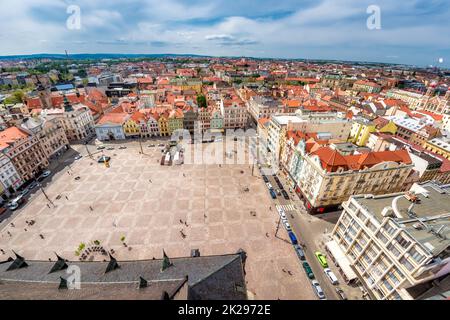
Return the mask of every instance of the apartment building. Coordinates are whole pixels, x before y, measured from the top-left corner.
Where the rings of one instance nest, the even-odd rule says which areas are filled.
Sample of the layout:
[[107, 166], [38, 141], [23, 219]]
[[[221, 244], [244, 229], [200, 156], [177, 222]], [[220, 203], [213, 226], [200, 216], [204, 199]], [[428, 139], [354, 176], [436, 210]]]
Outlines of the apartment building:
[[284, 106], [276, 100], [268, 97], [258, 96], [254, 96], [249, 99], [248, 105], [248, 110], [253, 119], [257, 121], [262, 118], [270, 118], [270, 116], [277, 113], [282, 112]]
[[243, 101], [237, 97], [235, 97], [228, 99], [228, 98], [220, 100], [220, 109], [223, 119], [223, 129], [232, 129], [245, 128], [248, 118], [248, 114], [245, 105]]
[[88, 107], [82, 104], [78, 104], [73, 106], [66, 102], [64, 109], [44, 109], [40, 115], [45, 119], [57, 119], [64, 130], [69, 141], [82, 140], [91, 137], [95, 136], [94, 120], [90, 110]]
[[0, 151], [11, 161], [20, 177], [24, 181], [34, 178], [36, 174], [45, 169], [49, 164], [48, 159], [37, 136], [16, 127], [10, 127], [0, 133]]
[[363, 92], [374, 93], [378, 93], [381, 91], [382, 87], [376, 83], [369, 81], [363, 80], [359, 80], [355, 82], [353, 86], [353, 90]]
[[401, 100], [407, 103], [410, 109], [415, 110], [419, 109], [424, 101], [428, 98], [427, 97], [421, 93], [413, 92], [405, 90], [398, 89], [394, 89], [389, 91], [388, 91], [386, 95], [388, 98], [392, 98]]
[[23, 181], [18, 173], [15, 168], [11, 160], [4, 154], [0, 152], [0, 189], [2, 189], [1, 195], [3, 199], [5, 199], [15, 192], [23, 183]]
[[382, 300], [402, 300], [425, 299], [439, 289], [439, 283], [448, 281], [450, 258], [449, 250], [450, 244], [450, 193], [449, 186], [441, 187], [433, 183], [422, 184], [414, 184], [410, 192], [388, 194], [376, 196], [370, 194], [353, 196], [347, 201], [342, 204], [344, 210], [332, 232], [332, 237], [348, 260], [352, 268], [372, 298]]
[[286, 172], [292, 183], [292, 186], [303, 200], [309, 213], [313, 214], [336, 210], [349, 196], [360, 193], [362, 191], [377, 194], [381, 194], [405, 190], [412, 184], [409, 180], [413, 165], [407, 151], [403, 150], [360, 153], [358, 150], [347, 152], [348, 146], [344, 144], [331, 143], [322, 145], [310, 139], [298, 139], [297, 146], [295, 139], [290, 139], [287, 143], [288, 147], [283, 153], [281, 164], [282, 169]]
[[21, 125], [21, 129], [22, 128], [29, 131], [33, 134], [37, 136], [46, 155], [49, 160], [54, 158], [58, 156], [67, 150], [69, 146], [69, 142], [66, 135], [64, 130], [60, 124], [57, 119], [26, 118]]
[[297, 130], [306, 133], [314, 132], [323, 137], [332, 138], [341, 141], [346, 141], [349, 135], [352, 125], [352, 123], [347, 119], [340, 117], [340, 113], [332, 112], [324, 112], [310, 113], [299, 110], [295, 114], [277, 115], [272, 116], [268, 128], [267, 143], [265, 143], [272, 159], [279, 159], [282, 151], [283, 145], [285, 141], [286, 133], [291, 130]]
[[450, 160], [450, 142], [444, 139], [440, 138], [436, 138], [425, 142], [423, 145], [425, 149], [435, 153], [449, 160]]
[[383, 118], [378, 118], [373, 121], [369, 121], [364, 119], [357, 119], [353, 121], [348, 141], [349, 141], [359, 146], [366, 146], [372, 133], [376, 132], [380, 133], [384, 133], [395, 134], [397, 130], [397, 126], [393, 122]]

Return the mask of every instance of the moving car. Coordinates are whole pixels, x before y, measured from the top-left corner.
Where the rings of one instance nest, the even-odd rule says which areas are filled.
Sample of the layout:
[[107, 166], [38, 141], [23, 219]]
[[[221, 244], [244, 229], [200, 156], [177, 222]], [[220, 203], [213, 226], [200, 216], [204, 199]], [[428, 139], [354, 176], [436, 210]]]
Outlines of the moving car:
[[320, 264], [323, 268], [328, 268], [328, 264], [326, 258], [320, 251], [316, 251], [315, 254], [315, 255], [317, 258]]
[[302, 263], [302, 265], [309, 279], [314, 279], [315, 277], [309, 264], [306, 261]]
[[322, 289], [318, 281], [316, 280], [312, 280], [311, 283], [316, 294], [321, 300], [325, 300], [326, 298]]
[[298, 241], [295, 235], [291, 230], [289, 233], [288, 231], [288, 234], [292, 244], [294, 245], [298, 244]]
[[82, 158], [82, 155], [77, 155], [73, 158], [76, 160], [78, 160]]
[[339, 287], [338, 286], [335, 290], [341, 300], [347, 300], [347, 298], [343, 290]]
[[329, 268], [325, 268], [324, 271], [325, 274], [332, 284], [335, 285], [339, 284], [339, 282], [337, 278], [333, 272]]
[[283, 196], [285, 199], [286, 200], [290, 200], [288, 193], [283, 189], [282, 191], [281, 191]]
[[296, 253], [300, 260], [304, 260], [306, 259], [305, 256], [304, 252], [300, 245], [299, 246], [298, 244], [294, 246], [294, 248], [296, 252]]

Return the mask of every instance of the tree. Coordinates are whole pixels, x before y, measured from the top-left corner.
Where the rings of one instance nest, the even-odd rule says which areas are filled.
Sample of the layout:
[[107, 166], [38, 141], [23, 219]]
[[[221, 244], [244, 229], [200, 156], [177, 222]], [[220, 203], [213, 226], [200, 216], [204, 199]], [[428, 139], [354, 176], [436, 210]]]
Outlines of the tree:
[[207, 107], [207, 103], [206, 98], [204, 95], [198, 95], [197, 98], [197, 103], [198, 107], [202, 108], [206, 108]]
[[25, 94], [24, 93], [22, 90], [16, 90], [11, 96], [7, 97], [4, 101], [5, 104], [10, 104], [23, 103], [24, 101]]

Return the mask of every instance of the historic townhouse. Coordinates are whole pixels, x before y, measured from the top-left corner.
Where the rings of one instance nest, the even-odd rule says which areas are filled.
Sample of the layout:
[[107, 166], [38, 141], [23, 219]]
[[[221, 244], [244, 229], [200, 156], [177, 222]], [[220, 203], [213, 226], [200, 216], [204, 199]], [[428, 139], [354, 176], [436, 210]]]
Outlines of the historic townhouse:
[[178, 108], [175, 109], [170, 111], [168, 119], [168, 130], [170, 135], [177, 130], [182, 129], [183, 129], [183, 124], [184, 114], [182, 109]]
[[12, 163], [15, 167], [22, 180], [25, 181], [32, 179], [41, 171], [45, 169], [49, 164], [48, 159], [37, 136], [16, 127], [12, 127], [0, 132], [0, 147], [1, 151]]

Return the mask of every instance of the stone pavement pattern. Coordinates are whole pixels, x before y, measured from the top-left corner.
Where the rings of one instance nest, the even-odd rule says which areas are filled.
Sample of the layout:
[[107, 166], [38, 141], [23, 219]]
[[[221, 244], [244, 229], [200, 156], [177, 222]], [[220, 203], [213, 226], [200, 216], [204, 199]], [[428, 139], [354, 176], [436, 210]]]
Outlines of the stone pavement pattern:
[[[163, 248], [170, 257], [190, 256], [190, 249], [199, 249], [202, 255], [217, 255], [236, 252], [241, 248], [247, 252], [246, 275], [250, 295], [257, 299], [315, 299], [310, 284], [303, 272], [291, 245], [273, 236], [278, 218], [264, 183], [259, 176], [253, 176], [250, 165], [205, 165], [159, 166], [160, 148], [146, 148], [145, 155], [138, 154], [138, 148], [131, 144], [126, 150], [103, 151], [111, 157], [111, 167], [107, 168], [86, 156], [72, 165], [70, 169], [56, 174], [45, 190], [57, 207], [50, 206], [40, 190], [34, 190], [35, 194], [13, 221], [14, 227], [7, 225], [0, 233], [0, 246], [6, 253], [0, 256], [1, 261], [11, 254], [11, 248], [28, 259], [43, 260], [54, 259], [54, 251], [67, 259], [77, 261], [76, 250], [79, 244], [99, 240], [106, 250], [114, 249], [116, 259], [124, 260], [161, 258]], [[25, 221], [36, 220], [35, 226], [28, 226]], [[98, 255], [90, 258], [103, 260], [104, 256]], [[280, 235], [287, 240], [287, 234], [283, 230]], [[292, 271], [293, 275], [289, 275], [281, 269]], [[126, 247], [122, 244], [121, 237], [125, 237]], [[187, 237], [181, 237], [181, 229]], [[180, 224], [180, 219], [189, 225]], [[243, 191], [248, 186], [249, 192]]]

